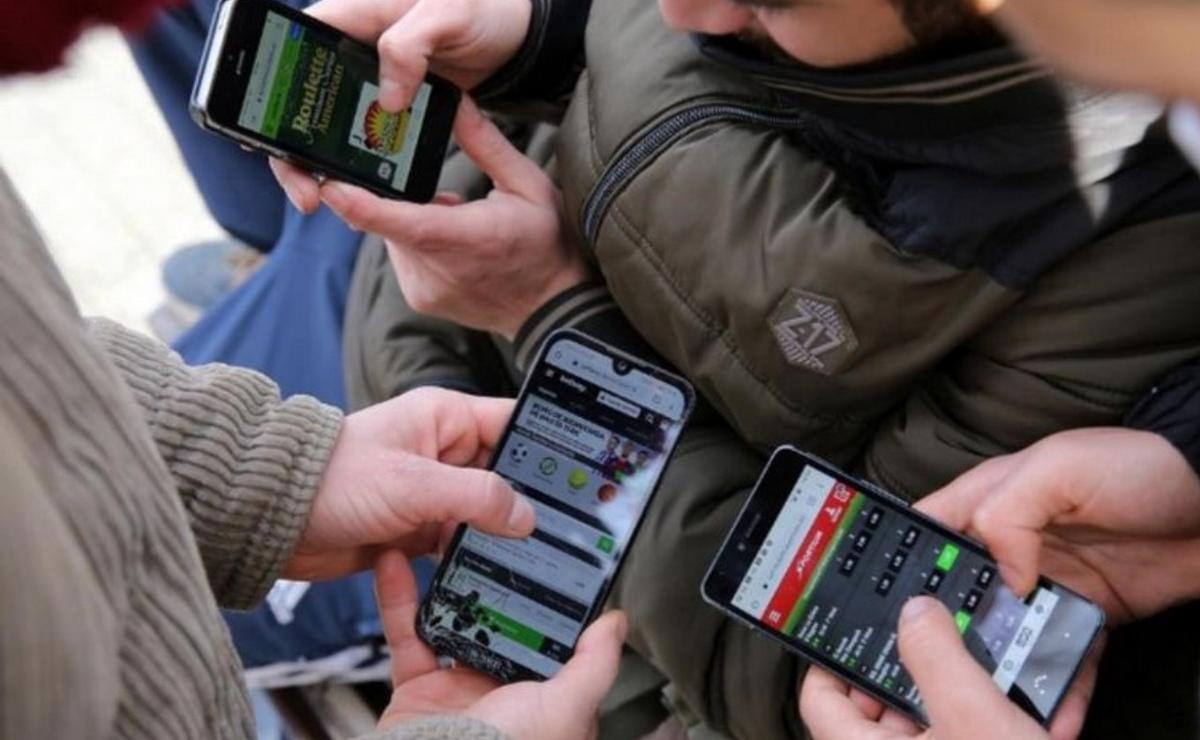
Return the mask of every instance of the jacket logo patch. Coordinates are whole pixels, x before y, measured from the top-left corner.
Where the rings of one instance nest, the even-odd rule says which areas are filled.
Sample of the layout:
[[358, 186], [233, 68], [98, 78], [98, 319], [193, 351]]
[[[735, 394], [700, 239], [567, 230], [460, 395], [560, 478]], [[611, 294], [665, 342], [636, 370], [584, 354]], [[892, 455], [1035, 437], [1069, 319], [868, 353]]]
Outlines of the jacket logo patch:
[[858, 347], [857, 339], [843, 309], [835, 299], [792, 288], [770, 316], [770, 326], [779, 346], [789, 363], [826, 375], [831, 375], [841, 368]]

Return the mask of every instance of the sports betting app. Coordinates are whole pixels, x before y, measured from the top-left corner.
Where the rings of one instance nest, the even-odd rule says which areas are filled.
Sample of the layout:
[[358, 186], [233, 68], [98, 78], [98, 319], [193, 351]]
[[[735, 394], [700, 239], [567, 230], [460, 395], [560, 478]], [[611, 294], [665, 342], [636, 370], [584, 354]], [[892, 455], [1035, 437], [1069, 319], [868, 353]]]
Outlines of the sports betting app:
[[970, 654], [990, 673], [1002, 692], [1047, 717], [1073, 675], [1077, 656], [1067, 656], [1046, 643], [1033, 650], [1044, 633], [1070, 638], [1071, 630], [1087, 631], [1087, 625], [1072, 623], [1074, 610], [1057, 608], [1067, 598], [1050, 589], [1039, 588], [1026, 600], [1019, 599], [1001, 582], [994, 563], [916, 521], [879, 497], [871, 497], [815, 467], [805, 466], [788, 495], [782, 509], [752, 560], [731, 604], [760, 624], [866, 680], [872, 686], [923, 716], [919, 692], [899, 661], [896, 627], [900, 609], [909, 597], [923, 593], [936, 597], [951, 611]]
[[505, 679], [523, 678], [519, 666], [552, 677], [569, 657], [596, 599], [612, 576], [678, 436], [688, 406], [681, 389], [636, 369], [617, 375], [611, 357], [575, 341], [563, 339], [554, 342], [532, 374], [494, 468], [531, 501], [538, 515], [535, 533], [524, 540], [504, 539], [468, 529], [431, 594], [423, 624], [433, 646], [449, 654], [470, 656], [472, 662]]
[[421, 85], [410, 109], [399, 113], [386, 112], [378, 103], [377, 68], [372, 58], [354, 53], [339, 41], [268, 10], [238, 120], [238, 125], [306, 153], [339, 163], [360, 176], [403, 192], [408, 181], [432, 89], [428, 82]]

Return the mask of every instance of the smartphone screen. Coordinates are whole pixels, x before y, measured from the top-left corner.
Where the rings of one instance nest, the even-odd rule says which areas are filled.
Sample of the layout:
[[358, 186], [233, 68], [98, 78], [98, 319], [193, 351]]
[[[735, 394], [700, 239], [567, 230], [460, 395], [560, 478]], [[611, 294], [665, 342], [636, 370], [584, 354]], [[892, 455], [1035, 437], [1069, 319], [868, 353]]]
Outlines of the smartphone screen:
[[527, 380], [492, 466], [533, 503], [538, 518], [535, 533], [522, 541], [495, 537], [464, 527], [448, 551], [422, 608], [418, 624], [423, 638], [439, 653], [508, 681], [551, 677], [568, 661], [581, 631], [600, 611], [610, 586], [692, 407], [692, 392], [686, 381], [620, 353], [581, 334], [568, 331], [552, 335]]
[[[399, 113], [386, 112], [378, 103], [378, 60], [373, 49], [284, 6], [260, 0], [232, 0], [225, 5], [233, 12], [220, 36], [221, 53], [212, 60], [215, 79], [197, 89], [207, 91], [208, 101], [201, 101], [213, 122], [270, 144], [317, 167], [329, 175], [391, 193], [410, 194], [431, 189], [427, 176], [414, 183], [423, 163], [432, 157], [440, 164], [459, 94], [448, 84], [421, 83], [409, 109]], [[430, 138], [441, 144], [430, 154]], [[428, 132], [431, 121], [442, 131]]]
[[773, 457], [705, 581], [705, 595], [710, 601], [908, 714], [926, 722], [919, 692], [898, 658], [897, 633], [898, 612], [911, 596], [928, 593], [941, 601], [952, 613], [969, 652], [1010, 698], [1042, 723], [1049, 721], [1103, 625], [1103, 611], [1079, 595], [1044, 578], [1028, 599], [1017, 598], [1001, 581], [995, 564], [982, 547], [912, 510], [900, 500], [872, 489], [822, 462], [790, 448], [781, 448]]

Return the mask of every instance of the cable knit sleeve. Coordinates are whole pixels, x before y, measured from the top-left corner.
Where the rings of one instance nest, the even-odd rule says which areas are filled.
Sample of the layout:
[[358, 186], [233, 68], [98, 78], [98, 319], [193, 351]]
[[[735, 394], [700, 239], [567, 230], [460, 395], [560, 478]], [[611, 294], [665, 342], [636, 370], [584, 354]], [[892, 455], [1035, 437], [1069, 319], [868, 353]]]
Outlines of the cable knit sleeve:
[[285, 565], [306, 523], [311, 504], [341, 425], [341, 412], [303, 395], [282, 400], [275, 383], [257, 372], [215, 364], [192, 368], [167, 346], [104, 319], [89, 321], [91, 338], [110, 356], [133, 393], [185, 506], [213, 592], [224, 607], [249, 608], [260, 602]]

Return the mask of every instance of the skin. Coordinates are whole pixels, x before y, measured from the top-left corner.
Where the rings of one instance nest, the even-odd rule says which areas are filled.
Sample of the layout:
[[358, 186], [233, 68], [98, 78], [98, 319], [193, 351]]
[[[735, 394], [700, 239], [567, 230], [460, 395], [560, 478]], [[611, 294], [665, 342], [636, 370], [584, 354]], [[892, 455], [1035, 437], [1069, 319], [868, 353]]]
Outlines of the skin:
[[[523, 537], [533, 532], [535, 511], [494, 473], [476, 469], [487, 461], [512, 412], [513, 401], [479, 398], [433, 389], [412, 392], [345, 418], [315, 496], [306, 526], [286, 567], [286, 577], [309, 580], [331, 578], [375, 565], [381, 616], [393, 657], [394, 695], [380, 722], [381, 730], [431, 714], [459, 713], [489, 723], [512, 739], [569, 740], [595, 736], [598, 706], [616, 676], [626, 629], [624, 616], [615, 611], [599, 619], [582, 634], [574, 656], [552, 680], [499, 687], [481, 675], [462, 669], [440, 670], [435, 656], [416, 636], [417, 587], [406, 557], [433, 553], [460, 521], [500, 536]], [[519, 12], [523, 0], [514, 0], [518, 8], [508, 24], [492, 25], [489, 35], [458, 39], [436, 68], [465, 86], [484, 78], [498, 63], [487, 56], [496, 39], [515, 35], [518, 45], [529, 20]], [[41, 11], [62, 23], [61, 35], [44, 39], [56, 53], [88, 18], [75, 2], [47, 0]], [[346, 20], [368, 26], [412, 9], [413, 0], [372, 0], [358, 3], [356, 18]], [[380, 44], [394, 52], [385, 63], [404, 70], [403, 50], [391, 49], [397, 38], [384, 33]], [[29, 21], [23, 8], [13, 18], [9, 3], [0, 7], [0, 28]], [[398, 107], [407, 93], [397, 71], [387, 92]], [[458, 10], [477, 12], [485, 1], [493, 8], [505, 0], [459, 0]], [[109, 9], [104, 18], [120, 22], [140, 15], [129, 8]], [[424, 75], [424, 57], [414, 67], [415, 80]], [[35, 60], [22, 60], [25, 66], [42, 66]], [[151, 2], [137, 5], [149, 12]]]
[[[1200, 594], [1200, 480], [1182, 455], [1160, 435], [1123, 429], [1080, 429], [1054, 435], [1020, 452], [989, 460], [917, 504], [917, 508], [982, 541], [996, 558], [1004, 582], [1019, 596], [1032, 591], [1039, 572], [1067, 585], [1104, 607], [1110, 623], [1116, 625], [1148, 616]], [[905, 610], [900, 623], [900, 652], [931, 710], [932, 730], [924, 733], [909, 721], [824, 671], [811, 670], [800, 694], [802, 712], [817, 739], [935, 737], [944, 740], [1046, 738], [1045, 731], [1028, 721], [968, 656], [948, 613], [937, 604], [914, 615]], [[1079, 734], [1095, 676], [1098, 651], [1089, 661], [1055, 718], [1050, 734], [1059, 740]]]
[[676, 30], [714, 35], [739, 35], [769, 40], [773, 46], [791, 58], [814, 66], [835, 67], [863, 64], [897, 54], [911, 47], [916, 41], [906, 28], [894, 3], [888, 0], [697, 0], [659, 0], [659, 7], [665, 21]]
[[1200, 34], [1200, 7], [1191, 2], [1128, 0], [985, 0], [982, 6], [985, 10], [999, 9], [996, 18], [1017, 41], [1066, 75], [1104, 87], [1143, 90], [1168, 99], [1181, 98], [1200, 102], [1200, 74], [1195, 65], [1195, 51]]
[[[353, 227], [383, 235], [401, 289], [413, 309], [512, 339], [534, 311], [559, 293], [587, 280], [590, 275], [577, 247], [563, 235], [562, 194], [543, 172], [514, 148], [468, 99], [463, 102], [453, 128], [456, 141], [496, 185], [487, 198], [466, 204], [454, 193], [441, 193], [431, 205], [421, 206], [382, 199], [362, 189], [331, 181], [320, 186], [306, 173], [277, 160], [271, 166], [293, 204], [306, 213], [325, 203]], [[384, 107], [406, 107], [423, 73], [431, 68], [468, 89], [516, 55], [529, 23], [529, 0], [496, 0], [484, 9], [479, 0], [323, 0], [308, 11], [362, 40], [379, 45]], [[753, 3], [731, 0], [659, 0], [665, 21], [679, 30], [741, 35], [797, 60], [820, 66], [854, 65], [888, 57], [912, 47], [915, 42], [891, 0], [764, 0]]]
[[597, 736], [595, 719], [600, 703], [617, 675], [620, 659], [620, 649], [628, 627], [621, 612], [609, 612], [590, 626], [581, 636], [574, 657], [551, 679], [543, 683], [521, 682], [502, 687], [485, 676], [463, 668], [439, 669], [437, 658], [417, 635], [414, 622], [420, 602], [415, 579], [403, 553], [391, 549], [381, 557], [375, 572], [381, 619], [393, 656], [392, 668], [393, 696], [379, 723], [380, 731], [428, 716], [458, 714], [485, 721], [511, 738], [537, 740], [575, 740]]

